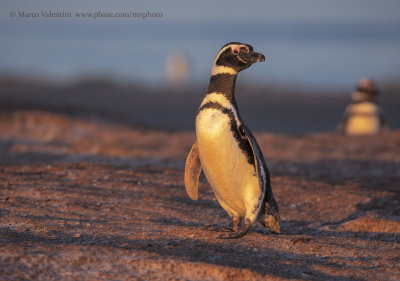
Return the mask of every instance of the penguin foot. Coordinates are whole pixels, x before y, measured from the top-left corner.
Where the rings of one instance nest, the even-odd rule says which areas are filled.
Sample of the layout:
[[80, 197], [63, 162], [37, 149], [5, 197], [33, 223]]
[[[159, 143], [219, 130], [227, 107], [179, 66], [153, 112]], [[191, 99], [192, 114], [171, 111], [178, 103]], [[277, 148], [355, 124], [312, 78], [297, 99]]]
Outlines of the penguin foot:
[[250, 220], [248, 219], [246, 219], [243, 225], [237, 230], [233, 232], [220, 235], [218, 238], [223, 239], [234, 239], [239, 238], [246, 234], [252, 225]]
[[241, 222], [242, 218], [238, 217], [232, 217], [232, 220], [229, 225], [228, 229], [231, 231], [236, 232], [239, 228], [239, 226]]
[[207, 228], [207, 230], [217, 232], [225, 232], [223, 233], [232, 232], [236, 232], [238, 229], [242, 219], [239, 217], [232, 217], [232, 219], [228, 227], [226, 228], [219, 228], [211, 226], [206, 226]]
[[230, 232], [233, 231], [229, 228], [222, 228], [210, 226], [208, 226], [206, 227], [208, 231], [219, 232]]

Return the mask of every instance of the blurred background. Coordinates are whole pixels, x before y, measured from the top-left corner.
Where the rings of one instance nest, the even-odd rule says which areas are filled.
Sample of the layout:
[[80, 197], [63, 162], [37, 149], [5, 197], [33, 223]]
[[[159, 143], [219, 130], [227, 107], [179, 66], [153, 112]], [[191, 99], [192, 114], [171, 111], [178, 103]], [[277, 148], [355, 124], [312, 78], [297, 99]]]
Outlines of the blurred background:
[[319, 1], [315, 0], [257, 1], [217, 1], [205, 0], [200, 2], [176, 1], [65, 1], [43, 0], [34, 1], [2, 0], [1, 5], [0, 29], [2, 36], [0, 59], [0, 110], [4, 112], [19, 110], [41, 110], [117, 122], [144, 129], [179, 130], [193, 130], [196, 111], [208, 85], [212, 62], [221, 46], [231, 41], [248, 43], [266, 56], [266, 63], [259, 63], [240, 74], [237, 83], [236, 96], [243, 118], [251, 129], [284, 134], [303, 134], [334, 131], [360, 78], [369, 77], [375, 81], [380, 91], [379, 102], [383, 108], [390, 129], [400, 129], [400, 2], [396, 0], [357, 0]]

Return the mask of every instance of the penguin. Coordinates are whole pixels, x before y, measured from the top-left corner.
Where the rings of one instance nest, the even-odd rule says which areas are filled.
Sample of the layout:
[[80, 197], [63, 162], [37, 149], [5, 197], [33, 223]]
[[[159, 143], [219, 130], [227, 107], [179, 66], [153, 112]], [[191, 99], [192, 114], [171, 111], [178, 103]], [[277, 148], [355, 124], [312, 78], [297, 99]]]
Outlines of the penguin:
[[212, 68], [210, 82], [205, 96], [198, 110], [196, 118], [196, 139], [191, 148], [186, 161], [184, 181], [187, 194], [193, 200], [198, 200], [198, 186], [199, 176], [202, 169], [219, 203], [232, 219], [226, 232], [219, 237], [224, 238], [238, 238], [246, 234], [252, 225], [258, 221], [275, 233], [280, 233], [280, 219], [278, 206], [272, 192], [270, 181], [270, 175], [261, 150], [255, 138], [240, 116], [234, 94], [236, 78], [239, 72], [246, 69], [256, 62], [266, 61], [264, 55], [253, 51], [253, 46], [237, 42], [230, 42], [222, 47], [215, 58]]
[[351, 98], [352, 100], [350, 104], [346, 107], [344, 115], [337, 127], [337, 132], [344, 135], [372, 135], [377, 134], [383, 130], [388, 129], [383, 114], [382, 108], [377, 104], [376, 100], [378, 93], [375, 83], [371, 80], [366, 78], [362, 78], [359, 83]]

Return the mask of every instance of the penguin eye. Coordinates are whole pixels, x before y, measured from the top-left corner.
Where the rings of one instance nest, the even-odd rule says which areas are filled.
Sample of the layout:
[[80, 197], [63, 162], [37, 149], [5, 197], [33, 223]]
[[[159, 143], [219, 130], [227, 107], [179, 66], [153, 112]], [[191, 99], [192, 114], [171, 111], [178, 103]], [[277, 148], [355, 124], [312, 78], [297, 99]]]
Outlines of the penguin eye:
[[232, 51], [235, 55], [239, 54], [239, 48], [235, 47], [237, 48], [233, 48]]

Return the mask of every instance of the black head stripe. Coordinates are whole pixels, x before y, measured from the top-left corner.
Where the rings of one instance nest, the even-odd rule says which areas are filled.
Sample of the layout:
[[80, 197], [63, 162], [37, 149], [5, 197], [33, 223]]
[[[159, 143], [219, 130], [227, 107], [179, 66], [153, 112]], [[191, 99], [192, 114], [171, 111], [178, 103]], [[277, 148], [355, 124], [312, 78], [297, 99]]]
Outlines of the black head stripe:
[[241, 61], [237, 59], [237, 57], [232, 55], [230, 50], [228, 49], [223, 52], [220, 55], [217, 60], [215, 64], [218, 66], [225, 66], [230, 67], [236, 70], [237, 71], [239, 71], [241, 67], [244, 67], [248, 64], [245, 62]]
[[[215, 65], [220, 66], [224, 66], [229, 67], [233, 69], [237, 72], [241, 71], [249, 67], [253, 62], [246, 60], [244, 60], [240, 59], [240, 53], [245, 53], [245, 54], [249, 53], [245, 49], [249, 49], [248, 50], [250, 54], [253, 50], [253, 46], [237, 42], [230, 42], [222, 47], [220, 52], [217, 58], [216, 57]], [[232, 51], [232, 46], [242, 45], [243, 46], [239, 49], [241, 50], [239, 54], [233, 54]], [[222, 49], [227, 48], [224, 50]]]

